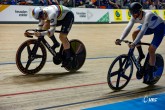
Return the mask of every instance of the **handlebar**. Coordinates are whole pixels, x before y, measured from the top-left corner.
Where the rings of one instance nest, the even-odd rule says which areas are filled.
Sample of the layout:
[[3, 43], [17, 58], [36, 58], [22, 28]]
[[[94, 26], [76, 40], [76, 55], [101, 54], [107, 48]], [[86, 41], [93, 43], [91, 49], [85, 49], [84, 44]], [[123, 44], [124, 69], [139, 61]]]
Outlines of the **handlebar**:
[[130, 44], [133, 42], [126, 40], [119, 40], [122, 42]]
[[[34, 35], [35, 32], [41, 32], [46, 31], [48, 30], [44, 30], [32, 29], [28, 29], [24, 32], [27, 32], [33, 35]], [[61, 31], [57, 30], [56, 29], [55, 33], [61, 33]], [[32, 38], [34, 37], [32, 36], [26, 36]]]
[[[33, 31], [33, 33], [36, 32], [41, 32], [46, 31], [48, 30], [44, 30], [32, 29], [27, 29], [26, 32], [32, 33], [29, 31]], [[55, 33], [60, 33], [62, 31], [56, 30], [55, 29]]]
[[[136, 44], [137, 45], [146, 45], [150, 46], [152, 44], [148, 43], [141, 42]], [[128, 43], [129, 44], [133, 43], [133, 42], [126, 40], [121, 40], [121, 42]]]

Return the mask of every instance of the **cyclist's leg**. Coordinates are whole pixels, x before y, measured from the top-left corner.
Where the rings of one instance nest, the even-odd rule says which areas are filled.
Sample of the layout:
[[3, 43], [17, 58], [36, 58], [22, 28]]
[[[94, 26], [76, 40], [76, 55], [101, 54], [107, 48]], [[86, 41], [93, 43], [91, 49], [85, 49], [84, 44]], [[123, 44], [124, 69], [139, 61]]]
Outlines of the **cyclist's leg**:
[[49, 38], [53, 41], [54, 45], [52, 47], [53, 50], [58, 47], [60, 46], [60, 44], [55, 37], [54, 34]]
[[157, 49], [161, 43], [164, 36], [164, 28], [163, 30], [164, 24], [161, 24], [155, 28], [154, 32], [154, 36], [150, 46], [149, 47], [148, 52], [149, 50], [150, 59], [149, 60], [149, 64], [148, 73], [151, 73], [151, 79], [153, 79], [153, 77], [154, 77], [152, 73], [155, 71], [155, 67], [156, 57], [155, 53]]
[[154, 29], [154, 35], [153, 39], [151, 43], [151, 46], [149, 48], [150, 59], [149, 60], [150, 65], [154, 66], [155, 64], [155, 56], [154, 58], [156, 50], [159, 46], [161, 43], [164, 36], [164, 32], [165, 30], [163, 28], [165, 24], [163, 23], [159, 25]]
[[[142, 46], [137, 46], [139, 47], [136, 47], [138, 51], [139, 54], [138, 61], [140, 64], [141, 60], [145, 58], [145, 56], [142, 49]], [[140, 24], [140, 26], [138, 26], [136, 30], [133, 32], [132, 36], [133, 40], [135, 40], [137, 36], [141, 29], [142, 24], [141, 26]]]
[[[54, 34], [48, 37], [52, 40], [53, 44], [54, 43], [52, 47], [52, 49], [56, 49], [54, 48], [59, 47], [60, 44], [59, 43], [56, 39], [54, 35]], [[47, 30], [50, 29], [50, 20], [46, 20], [44, 23], [43, 27], [42, 28], [43, 30]]]
[[[64, 19], [62, 20], [62, 24], [60, 36], [59, 36], [64, 48], [65, 59], [66, 61], [71, 59], [71, 57], [70, 52], [71, 54], [70, 49], [70, 44], [67, 37], [70, 30], [74, 21], [74, 14], [72, 12], [68, 12]], [[66, 66], [65, 62], [63, 62], [62, 67]]]
[[67, 37], [70, 30], [74, 21], [74, 16], [72, 12], [68, 12], [64, 19], [62, 20], [62, 24], [60, 36], [60, 39], [63, 44], [64, 50], [71, 48], [70, 47], [69, 41], [68, 41]]
[[[137, 47], [139, 53], [138, 62], [140, 63], [142, 59], [146, 58], [145, 57], [144, 52], [143, 54], [142, 47], [140, 46]], [[139, 27], [135, 30], [137, 31], [134, 31], [133, 36], [135, 37], [133, 38], [134, 40], [139, 32], [140, 32], [142, 25], [138, 26]], [[143, 76], [143, 70], [139, 72], [137, 70], [136, 77], [137, 75], [137, 79], [141, 79]], [[144, 35], [148, 35], [153, 34], [153, 30], [149, 28], [148, 28], [145, 33]]]

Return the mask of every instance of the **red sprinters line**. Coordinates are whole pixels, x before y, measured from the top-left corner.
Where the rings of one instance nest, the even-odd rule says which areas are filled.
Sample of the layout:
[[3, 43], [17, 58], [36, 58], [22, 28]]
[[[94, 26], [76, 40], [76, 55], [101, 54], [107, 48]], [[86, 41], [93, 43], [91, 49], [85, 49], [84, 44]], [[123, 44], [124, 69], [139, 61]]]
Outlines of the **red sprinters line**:
[[[93, 86], [105, 84], [107, 84], [107, 82], [101, 82], [99, 83], [87, 84], [75, 86], [71, 86], [59, 88], [55, 88], [42, 90], [29, 91], [25, 92], [20, 92], [8, 94], [4, 94], [0, 95], [0, 97], [14, 96], [19, 95], [27, 94], [36, 93], [44, 92], [53, 91], [60, 90], [69, 89], [82, 87]], [[136, 80], [136, 78], [132, 78], [134, 79], [130, 79], [132, 80]], [[113, 81], [112, 83], [116, 82], [117, 81]], [[161, 75], [164, 76], [164, 75], [165, 74]]]
[[24, 94], [36, 93], [43, 92], [53, 91], [58, 90], [69, 89], [82, 87], [89, 86], [93, 86], [98, 85], [105, 84], [108, 82], [103, 82], [99, 83], [87, 84], [75, 86], [64, 87], [60, 88], [55, 88], [42, 90], [38, 90], [25, 92], [20, 92], [8, 94], [4, 94], [0, 95], [0, 97], [12, 96]]

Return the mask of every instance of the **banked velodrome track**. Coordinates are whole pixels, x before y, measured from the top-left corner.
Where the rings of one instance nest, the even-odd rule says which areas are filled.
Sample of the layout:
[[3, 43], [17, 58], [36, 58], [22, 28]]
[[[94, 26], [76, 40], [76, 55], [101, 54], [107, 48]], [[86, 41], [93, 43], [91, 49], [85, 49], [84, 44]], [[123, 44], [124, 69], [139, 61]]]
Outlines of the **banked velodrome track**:
[[[154, 87], [149, 87], [141, 82], [143, 80], [137, 80], [135, 76], [136, 70], [134, 67], [134, 73], [131, 80], [127, 86], [123, 90], [116, 92], [112, 91], [109, 87], [107, 83], [107, 74], [109, 67], [112, 62], [118, 55], [122, 54], [126, 54], [128, 50], [128, 46], [126, 44], [122, 44], [122, 46], [116, 46], [114, 43], [115, 39], [119, 38], [126, 24], [74, 24], [72, 29], [69, 35], [69, 39], [79, 39], [85, 44], [87, 51], [87, 57], [85, 62], [82, 68], [78, 72], [74, 73], [68, 73], [65, 69], [60, 67], [60, 65], [54, 65], [52, 61], [51, 53], [48, 53], [47, 61], [45, 65], [42, 70], [38, 73], [34, 75], [27, 76], [21, 73], [17, 68], [15, 62], [15, 58], [16, 52], [21, 43], [28, 39], [22, 35], [26, 29], [36, 28], [36, 24], [0, 24], [0, 110], [41, 110], [45, 109], [58, 110], [79, 110], [86, 109], [93, 110], [97, 109], [114, 110], [114, 109], [118, 110], [122, 107], [128, 109], [128, 107], [131, 109], [137, 109], [138, 107], [142, 107], [146, 108], [155, 107], [155, 109], [163, 109], [165, 100], [164, 96], [165, 90], [165, 78], [164, 74], [158, 83]], [[165, 58], [165, 38], [157, 51], [159, 53]], [[152, 40], [152, 36], [145, 36], [143, 39], [144, 42], [149, 42]], [[127, 39], [131, 41], [131, 35], [130, 33]], [[144, 52], [147, 53], [147, 47], [144, 47]], [[134, 28], [135, 29], [138, 25], [135, 25]], [[99, 109], [98, 106], [102, 106]], [[137, 55], [137, 52], [134, 54]]]

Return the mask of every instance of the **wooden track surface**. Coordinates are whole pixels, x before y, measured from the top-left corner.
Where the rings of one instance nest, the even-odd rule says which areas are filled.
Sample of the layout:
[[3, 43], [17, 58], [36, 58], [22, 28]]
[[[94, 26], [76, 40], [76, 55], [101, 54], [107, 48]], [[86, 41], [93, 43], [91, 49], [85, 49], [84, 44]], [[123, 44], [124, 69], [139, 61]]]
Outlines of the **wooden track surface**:
[[[119, 38], [126, 24], [75, 24], [69, 34], [68, 39], [79, 39], [85, 44], [87, 51], [87, 58], [84, 65], [78, 72], [74, 73], [68, 73], [65, 69], [60, 67], [60, 65], [54, 65], [52, 61], [52, 57], [50, 53], [47, 52], [48, 55], [46, 64], [40, 72], [34, 75], [28, 76], [24, 75], [18, 70], [16, 66], [15, 61], [16, 52], [18, 48], [27, 38], [23, 36], [24, 31], [31, 28], [32, 29], [36, 28], [36, 24], [0, 24], [0, 110], [29, 110], [40, 109], [65, 110], [78, 110], [90, 107], [112, 103], [145, 96], [164, 92], [165, 88], [164, 84], [165, 80], [164, 74], [158, 83], [153, 87], [149, 87], [141, 82], [143, 80], [137, 80], [134, 74], [132, 77], [132, 79], [126, 87], [122, 91], [116, 92], [112, 91], [109, 87], [107, 83], [107, 74], [109, 67], [112, 62], [118, 55], [123, 54], [128, 52], [128, 47], [125, 43], [121, 46], [116, 46], [114, 43], [115, 39]], [[157, 52], [161, 53], [165, 60], [165, 38], [157, 51]], [[142, 41], [146, 42], [150, 42], [152, 40], [152, 36], [145, 36]], [[144, 52], [147, 53], [147, 47], [144, 47]], [[127, 39], [131, 40], [131, 35], [130, 33]], [[59, 41], [58, 34], [55, 35]], [[134, 67], [134, 73], [136, 73], [136, 69]], [[136, 24], [134, 30], [137, 26]], [[134, 53], [137, 55], [137, 52]]]

